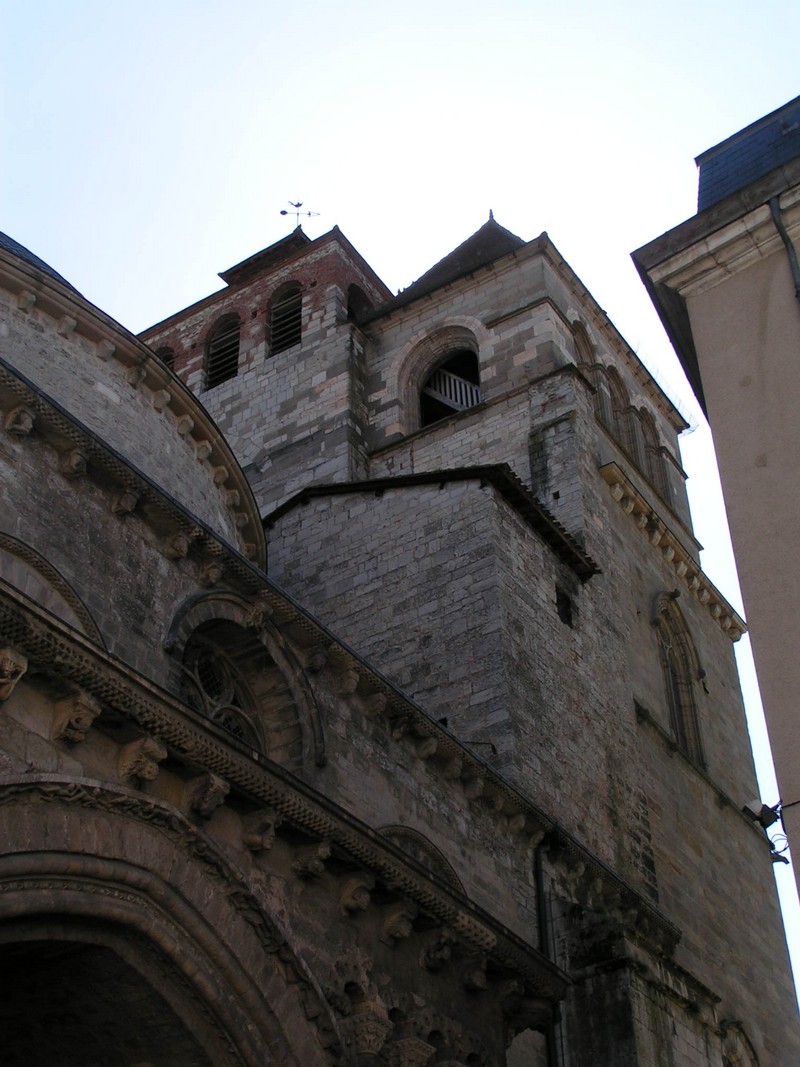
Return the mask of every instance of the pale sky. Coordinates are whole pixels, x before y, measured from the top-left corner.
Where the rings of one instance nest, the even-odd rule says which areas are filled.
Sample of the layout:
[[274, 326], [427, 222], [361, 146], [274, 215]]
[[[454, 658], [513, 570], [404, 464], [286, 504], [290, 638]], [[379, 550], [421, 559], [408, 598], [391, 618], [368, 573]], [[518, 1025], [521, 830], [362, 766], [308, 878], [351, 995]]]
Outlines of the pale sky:
[[[415, 0], [393, 5], [355, 0], [297, 5], [266, 0], [15, 0], [0, 0], [1, 229], [50, 263], [90, 300], [136, 332], [222, 286], [217, 274], [288, 233], [295, 221], [278, 213], [294, 199], [320, 214], [303, 224], [313, 238], [337, 224], [393, 291], [404, 287], [483, 224], [492, 208], [497, 221], [527, 240], [544, 230], [696, 429], [681, 440], [696, 528], [707, 574], [737, 609], [742, 610], [707, 426], [629, 257], [631, 251], [695, 213], [697, 184], [694, 156], [800, 94], [800, 3], [749, 0], [650, 2]], [[764, 801], [777, 802], [752, 667], [744, 655], [740, 664]], [[789, 868], [776, 868], [797, 973], [800, 966], [800, 912]]]

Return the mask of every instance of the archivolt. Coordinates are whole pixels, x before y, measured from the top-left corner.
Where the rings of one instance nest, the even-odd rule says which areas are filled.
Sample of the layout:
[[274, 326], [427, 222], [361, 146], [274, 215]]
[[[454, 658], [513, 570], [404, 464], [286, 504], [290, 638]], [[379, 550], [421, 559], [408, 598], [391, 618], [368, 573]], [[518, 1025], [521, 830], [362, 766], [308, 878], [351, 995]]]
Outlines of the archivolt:
[[79, 630], [102, 647], [106, 647], [102, 636], [89, 610], [73, 588], [55, 567], [43, 556], [29, 545], [8, 534], [0, 532], [0, 576], [35, 601], [41, 607], [55, 615], [63, 621]]
[[331, 1029], [335, 1025], [304, 965], [296, 959], [282, 932], [241, 877], [207, 837], [171, 807], [135, 791], [85, 779], [31, 776], [0, 779], [0, 834], [5, 845], [0, 860], [0, 944], [38, 940], [81, 942], [110, 948], [152, 985], [161, 976], [167, 986], [158, 990], [175, 1013], [203, 1042], [213, 1063], [231, 1067], [261, 1067], [265, 1064], [328, 1065], [316, 1028]]

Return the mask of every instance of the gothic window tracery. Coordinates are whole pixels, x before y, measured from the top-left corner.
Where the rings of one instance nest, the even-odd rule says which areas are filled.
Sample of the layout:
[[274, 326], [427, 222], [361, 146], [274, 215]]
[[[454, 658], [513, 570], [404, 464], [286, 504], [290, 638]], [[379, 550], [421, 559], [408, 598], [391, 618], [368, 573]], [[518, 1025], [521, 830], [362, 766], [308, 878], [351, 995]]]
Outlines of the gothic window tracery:
[[676, 747], [687, 757], [701, 766], [705, 766], [696, 701], [694, 679], [700, 674], [695, 651], [688, 629], [672, 594], [664, 594], [657, 599], [653, 625], [656, 630], [671, 728]]
[[190, 706], [250, 748], [263, 749], [251, 719], [255, 703], [245, 678], [221, 642], [208, 633], [198, 632], [187, 644], [184, 661], [186, 699]]

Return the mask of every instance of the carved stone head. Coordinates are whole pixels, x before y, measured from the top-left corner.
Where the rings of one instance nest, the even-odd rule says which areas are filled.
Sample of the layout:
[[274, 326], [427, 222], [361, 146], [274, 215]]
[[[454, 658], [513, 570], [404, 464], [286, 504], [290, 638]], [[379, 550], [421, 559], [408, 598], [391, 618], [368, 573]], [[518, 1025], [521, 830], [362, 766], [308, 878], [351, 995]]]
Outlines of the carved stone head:
[[27, 658], [21, 653], [11, 647], [7, 646], [0, 649], [0, 702], [8, 699], [16, 685], [27, 669], [28, 663]]

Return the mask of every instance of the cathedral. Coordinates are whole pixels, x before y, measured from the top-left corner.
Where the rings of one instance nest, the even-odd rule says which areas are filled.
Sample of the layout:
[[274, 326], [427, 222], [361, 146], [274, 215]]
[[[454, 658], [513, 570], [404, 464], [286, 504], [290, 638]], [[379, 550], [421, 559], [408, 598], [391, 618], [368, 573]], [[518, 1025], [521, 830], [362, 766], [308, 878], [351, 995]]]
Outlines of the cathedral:
[[300, 229], [221, 273], [223, 287], [135, 337], [27, 248], [0, 234], [0, 1060], [5, 1067], [624, 1067], [791, 1067], [800, 1061], [800, 1032], [766, 835], [741, 809], [758, 793], [732, 648], [746, 624], [701, 570], [677, 441], [687, 423], [546, 235], [519, 239], [491, 218], [408, 288], [394, 296], [337, 227], [313, 240]]

